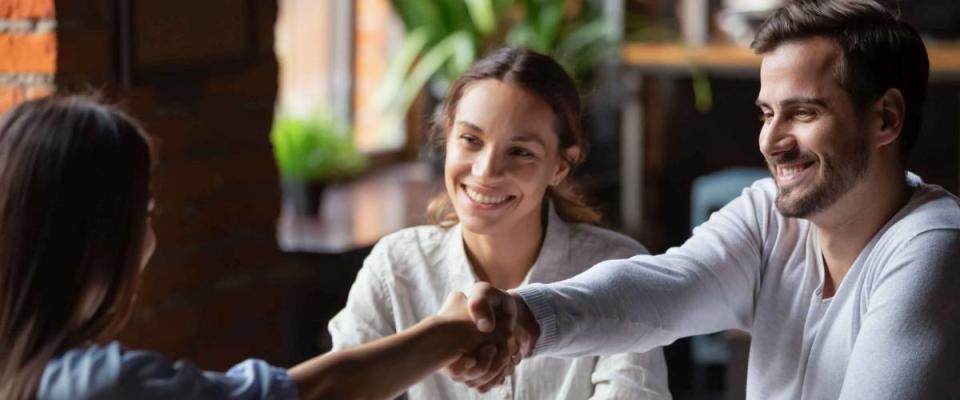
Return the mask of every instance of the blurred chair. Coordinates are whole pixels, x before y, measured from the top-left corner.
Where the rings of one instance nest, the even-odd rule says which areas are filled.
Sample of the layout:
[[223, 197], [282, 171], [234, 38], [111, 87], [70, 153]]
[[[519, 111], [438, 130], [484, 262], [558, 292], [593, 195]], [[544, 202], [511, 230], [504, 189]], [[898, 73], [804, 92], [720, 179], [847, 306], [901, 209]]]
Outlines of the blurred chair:
[[741, 167], [726, 169], [696, 178], [692, 183], [690, 219], [691, 229], [705, 222], [713, 212], [717, 211], [729, 202], [740, 195], [743, 189], [749, 186], [757, 180], [770, 177], [768, 170], [763, 168], [751, 168]]
[[[731, 331], [699, 336], [691, 338], [691, 355], [693, 363], [693, 372], [694, 384], [698, 389], [705, 390], [716, 389], [720, 386], [718, 372], [723, 374], [723, 385], [727, 400], [742, 399], [744, 395], [746, 376], [746, 357], [749, 345], [749, 336], [743, 333]], [[743, 190], [757, 180], [769, 177], [769, 172], [763, 168], [730, 168], [696, 178], [692, 184], [690, 218], [691, 229], [707, 221], [711, 214], [721, 208], [741, 194]]]

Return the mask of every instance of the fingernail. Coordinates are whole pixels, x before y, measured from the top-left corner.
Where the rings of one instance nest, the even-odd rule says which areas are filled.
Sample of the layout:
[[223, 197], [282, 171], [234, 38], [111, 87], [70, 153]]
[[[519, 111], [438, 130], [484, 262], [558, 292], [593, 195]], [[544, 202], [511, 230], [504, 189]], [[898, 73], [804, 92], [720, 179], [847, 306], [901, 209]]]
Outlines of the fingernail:
[[465, 370], [467, 370], [474, 367], [477, 363], [476, 360], [472, 359], [468, 359], [464, 361], [463, 368]]
[[492, 322], [487, 318], [482, 318], [478, 320], [477, 325], [478, 329], [483, 332], [488, 332], [492, 330], [493, 329]]

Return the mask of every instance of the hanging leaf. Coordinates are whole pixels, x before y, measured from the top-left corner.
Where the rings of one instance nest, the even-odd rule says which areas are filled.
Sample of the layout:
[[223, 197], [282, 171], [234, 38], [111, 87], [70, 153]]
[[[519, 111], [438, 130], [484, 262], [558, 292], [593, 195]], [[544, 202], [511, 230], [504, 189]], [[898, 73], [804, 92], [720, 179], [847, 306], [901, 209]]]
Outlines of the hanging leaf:
[[427, 28], [418, 28], [408, 34], [387, 70], [376, 99], [376, 103], [381, 110], [387, 110], [394, 107], [395, 100], [411, 68], [417, 59], [427, 46], [429, 35]]
[[605, 20], [595, 20], [582, 25], [572, 30], [559, 41], [553, 54], [560, 63], [571, 73], [575, 75], [583, 74], [600, 64], [606, 59], [615, 55], [618, 49], [614, 25]]
[[384, 116], [387, 124], [398, 124], [402, 122], [406, 112], [421, 89], [431, 77], [435, 76], [445, 65], [450, 65], [457, 70], [458, 75], [466, 70], [476, 58], [474, 37], [468, 32], [462, 31], [448, 36], [436, 45], [427, 50], [406, 75], [399, 89], [395, 92], [387, 92], [394, 96], [387, 109]]
[[444, 16], [439, 4], [433, 1], [423, 1], [393, 0], [392, 4], [397, 11], [408, 31], [419, 29], [426, 32], [429, 44], [433, 44], [439, 41], [447, 32], [445, 25]]
[[535, 28], [537, 36], [537, 50], [544, 53], [550, 53], [553, 48], [557, 40], [564, 21], [565, 11], [565, 0], [544, 0], [541, 5]]
[[495, 31], [497, 22], [494, 7], [492, 0], [464, 0], [470, 13], [474, 25], [479, 33], [485, 35], [491, 34]]

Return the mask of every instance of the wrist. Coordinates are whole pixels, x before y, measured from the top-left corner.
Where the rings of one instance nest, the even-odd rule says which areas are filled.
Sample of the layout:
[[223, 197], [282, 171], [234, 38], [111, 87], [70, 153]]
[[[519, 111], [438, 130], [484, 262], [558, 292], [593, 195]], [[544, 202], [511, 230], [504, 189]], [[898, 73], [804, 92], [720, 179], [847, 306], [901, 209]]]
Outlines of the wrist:
[[541, 332], [539, 324], [529, 307], [520, 295], [512, 291], [507, 293], [509, 293], [516, 305], [517, 313], [517, 323], [519, 327], [526, 336], [524, 349], [525, 353], [530, 353], [535, 347]]
[[426, 318], [417, 324], [422, 332], [423, 341], [425, 345], [444, 354], [445, 356], [462, 354], [473, 349], [473, 344], [467, 342], [476, 335], [472, 334], [475, 330], [473, 323], [470, 321], [465, 321], [438, 315], [434, 315]]

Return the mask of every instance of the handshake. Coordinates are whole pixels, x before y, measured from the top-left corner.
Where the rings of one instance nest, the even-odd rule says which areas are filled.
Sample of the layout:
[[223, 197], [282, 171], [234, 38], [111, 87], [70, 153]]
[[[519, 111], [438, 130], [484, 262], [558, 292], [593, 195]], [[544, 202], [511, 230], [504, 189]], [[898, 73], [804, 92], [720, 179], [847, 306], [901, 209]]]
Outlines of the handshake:
[[447, 329], [446, 335], [454, 335], [460, 341], [455, 347], [457, 356], [441, 371], [456, 381], [461, 382], [483, 393], [502, 383], [507, 376], [512, 374], [516, 365], [525, 357], [530, 355], [540, 334], [540, 328], [526, 304], [518, 295], [500, 290], [485, 282], [479, 282], [471, 288], [469, 300], [461, 291], [450, 295], [436, 316]]

